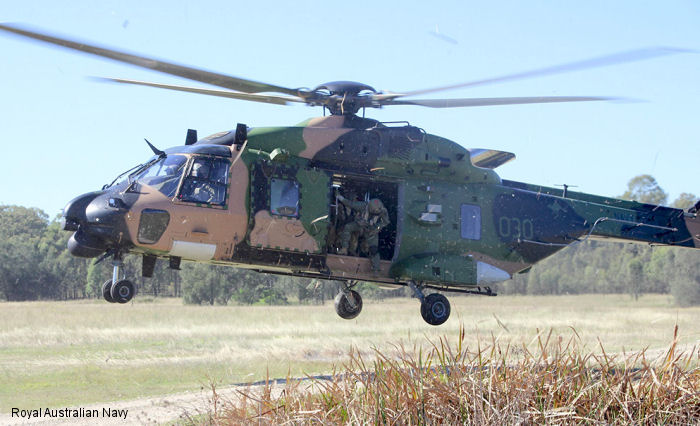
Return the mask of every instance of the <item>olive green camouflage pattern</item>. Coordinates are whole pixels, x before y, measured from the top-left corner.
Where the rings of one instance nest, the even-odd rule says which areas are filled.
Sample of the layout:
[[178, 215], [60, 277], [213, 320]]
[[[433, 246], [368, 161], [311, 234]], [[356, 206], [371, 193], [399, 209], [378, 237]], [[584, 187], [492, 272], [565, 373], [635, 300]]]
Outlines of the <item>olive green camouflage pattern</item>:
[[[135, 293], [135, 285], [122, 277], [122, 257], [129, 253], [143, 255], [143, 276], [152, 275], [157, 258], [167, 259], [172, 269], [179, 269], [181, 259], [247, 268], [259, 271], [344, 282], [335, 303], [336, 311], [344, 319], [356, 318], [362, 307], [361, 297], [350, 288], [360, 279], [386, 286], [409, 285], [421, 302], [421, 315], [431, 326], [445, 323], [451, 311], [447, 299], [439, 293], [423, 295], [423, 288], [492, 294], [488, 285], [508, 279], [567, 246], [588, 239], [606, 239], [700, 249], [700, 202], [687, 211], [502, 180], [493, 169], [514, 158], [513, 154], [494, 150], [466, 149], [456, 143], [407, 124], [383, 123], [356, 115], [361, 109], [403, 105], [437, 108], [611, 100], [605, 97], [561, 96], [443, 99], [409, 99], [428, 93], [617, 64], [682, 52], [667, 48], [642, 49], [482, 80], [401, 93], [378, 91], [366, 84], [346, 81], [327, 82], [312, 89], [284, 87], [172, 63], [55, 36], [16, 25], [0, 24], [0, 31], [211, 85], [225, 90], [118, 79], [104, 80], [279, 105], [298, 103], [322, 107], [332, 115], [311, 119], [292, 127], [252, 128], [239, 124], [235, 131], [223, 132], [198, 140], [194, 131], [188, 131], [185, 145], [161, 151], [149, 144], [155, 156], [96, 191], [78, 196], [63, 209], [62, 228], [73, 233], [67, 245], [74, 256], [112, 258], [113, 276], [103, 287], [103, 297], [110, 302], [127, 303]], [[382, 200], [388, 218], [374, 235], [356, 233], [359, 255], [345, 252], [349, 243], [338, 237], [352, 233], [353, 219], [343, 212], [337, 194], [352, 194], [363, 201]]]

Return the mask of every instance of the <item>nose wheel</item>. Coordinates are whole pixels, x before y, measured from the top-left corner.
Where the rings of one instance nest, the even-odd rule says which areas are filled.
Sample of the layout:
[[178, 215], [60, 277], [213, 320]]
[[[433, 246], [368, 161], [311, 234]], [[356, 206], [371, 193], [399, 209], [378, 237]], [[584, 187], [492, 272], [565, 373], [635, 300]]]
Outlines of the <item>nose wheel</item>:
[[117, 253], [114, 255], [113, 266], [113, 275], [112, 279], [105, 282], [102, 287], [102, 293], [103, 297], [107, 302], [124, 304], [130, 301], [135, 294], [135, 286], [131, 281], [124, 279], [120, 279], [123, 262], [121, 254]]
[[363, 304], [362, 299], [359, 293], [351, 288], [355, 286], [356, 282], [350, 281], [352, 282], [344, 282], [340, 292], [336, 295], [334, 302], [336, 312], [341, 318], [350, 320], [356, 318], [361, 312]]
[[116, 283], [112, 284], [111, 289], [111, 297], [115, 302], [123, 304], [129, 302], [133, 297], [135, 293], [135, 289], [134, 285], [131, 281], [127, 280], [121, 280]]
[[105, 281], [102, 287], [102, 293], [103, 297], [107, 302], [112, 303], [116, 303], [116, 300], [113, 299], [111, 295], [112, 282], [111, 278], [110, 280]]

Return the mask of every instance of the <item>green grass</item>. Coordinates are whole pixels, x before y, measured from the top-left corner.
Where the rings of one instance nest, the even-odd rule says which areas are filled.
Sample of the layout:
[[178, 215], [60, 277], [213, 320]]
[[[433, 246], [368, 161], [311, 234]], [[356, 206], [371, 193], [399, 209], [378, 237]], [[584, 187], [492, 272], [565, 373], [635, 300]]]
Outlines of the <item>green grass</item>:
[[611, 295], [540, 297], [450, 297], [453, 317], [443, 326], [433, 327], [423, 323], [416, 300], [366, 301], [362, 315], [349, 322], [337, 317], [330, 302], [323, 306], [245, 307], [184, 306], [176, 299], [118, 305], [95, 301], [59, 302], [0, 303], [0, 411], [7, 412], [12, 407], [24, 408], [73, 405], [128, 399], [208, 387], [210, 383], [227, 384], [259, 380], [264, 378], [326, 373], [335, 365], [347, 360], [351, 345], [362, 355], [370, 355], [375, 347], [387, 354], [397, 353], [396, 344], [429, 347], [428, 339], [436, 341], [442, 336], [458, 336], [460, 324], [466, 329], [464, 344], [470, 347], [495, 341], [501, 344], [536, 345], [537, 336], [551, 332], [556, 336], [570, 337], [575, 329], [585, 350], [598, 351], [601, 343], [609, 353], [668, 347], [676, 323], [680, 327], [679, 347], [700, 342], [700, 308], [675, 308], [669, 296], [644, 296], [635, 302], [627, 296]]

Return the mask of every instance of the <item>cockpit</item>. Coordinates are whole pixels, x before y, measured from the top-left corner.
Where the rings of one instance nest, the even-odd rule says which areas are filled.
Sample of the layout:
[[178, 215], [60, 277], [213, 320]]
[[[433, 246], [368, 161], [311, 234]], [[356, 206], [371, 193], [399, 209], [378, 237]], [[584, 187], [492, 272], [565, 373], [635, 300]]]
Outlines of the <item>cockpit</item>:
[[228, 182], [228, 172], [230, 163], [227, 159], [212, 157], [194, 157], [189, 168], [189, 172], [183, 182], [181, 190], [177, 196], [180, 201], [221, 205], [225, 205]]
[[148, 186], [155, 189], [168, 198], [185, 203], [190, 203], [225, 206], [227, 201], [228, 175], [231, 162], [227, 157], [205, 153], [193, 153], [189, 152], [170, 153], [154, 156], [147, 162], [137, 166], [121, 174], [110, 185], [106, 185], [104, 189], [111, 187], [117, 182], [117, 186], [125, 186], [127, 190], [137, 184]]

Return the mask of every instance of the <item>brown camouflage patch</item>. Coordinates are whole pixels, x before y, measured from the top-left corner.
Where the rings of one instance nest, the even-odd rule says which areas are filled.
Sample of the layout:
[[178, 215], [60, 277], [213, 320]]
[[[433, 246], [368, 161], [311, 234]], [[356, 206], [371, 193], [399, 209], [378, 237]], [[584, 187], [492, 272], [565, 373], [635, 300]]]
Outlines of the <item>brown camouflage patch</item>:
[[306, 147], [299, 155], [301, 157], [311, 159], [322, 149], [334, 142], [340, 137], [353, 130], [348, 128], [343, 128], [344, 117], [340, 116], [330, 116], [326, 117], [313, 118], [303, 130], [303, 137]]
[[384, 260], [380, 260], [380, 271], [376, 272], [372, 272], [371, 262], [369, 258], [334, 255], [329, 254], [326, 261], [333, 277], [346, 277], [350, 279], [358, 279], [371, 281], [379, 279], [385, 279], [389, 277], [389, 270], [392, 262]]
[[319, 247], [315, 239], [306, 232], [301, 221], [297, 219], [277, 216], [271, 216], [269, 211], [262, 210], [255, 214], [255, 226], [250, 235], [250, 244], [254, 247], [273, 248], [296, 251], [314, 253], [319, 252]]
[[[228, 205], [228, 209], [211, 208], [205, 204], [200, 206], [189, 203], [183, 203], [166, 197], [158, 191], [145, 185], [141, 187], [141, 194], [127, 215], [126, 221], [131, 240], [139, 247], [150, 250], [157, 250], [163, 252], [168, 252], [172, 249], [173, 241], [180, 241], [192, 243], [215, 244], [216, 248], [213, 260], [223, 260], [231, 257], [234, 245], [245, 238], [248, 221], [248, 216], [245, 202], [248, 186], [249, 175], [247, 167], [244, 162], [238, 156], [231, 165]], [[144, 209], [157, 209], [169, 211], [170, 221], [166, 230], [155, 244], [142, 244], [137, 241], [138, 230], [141, 214]]]

